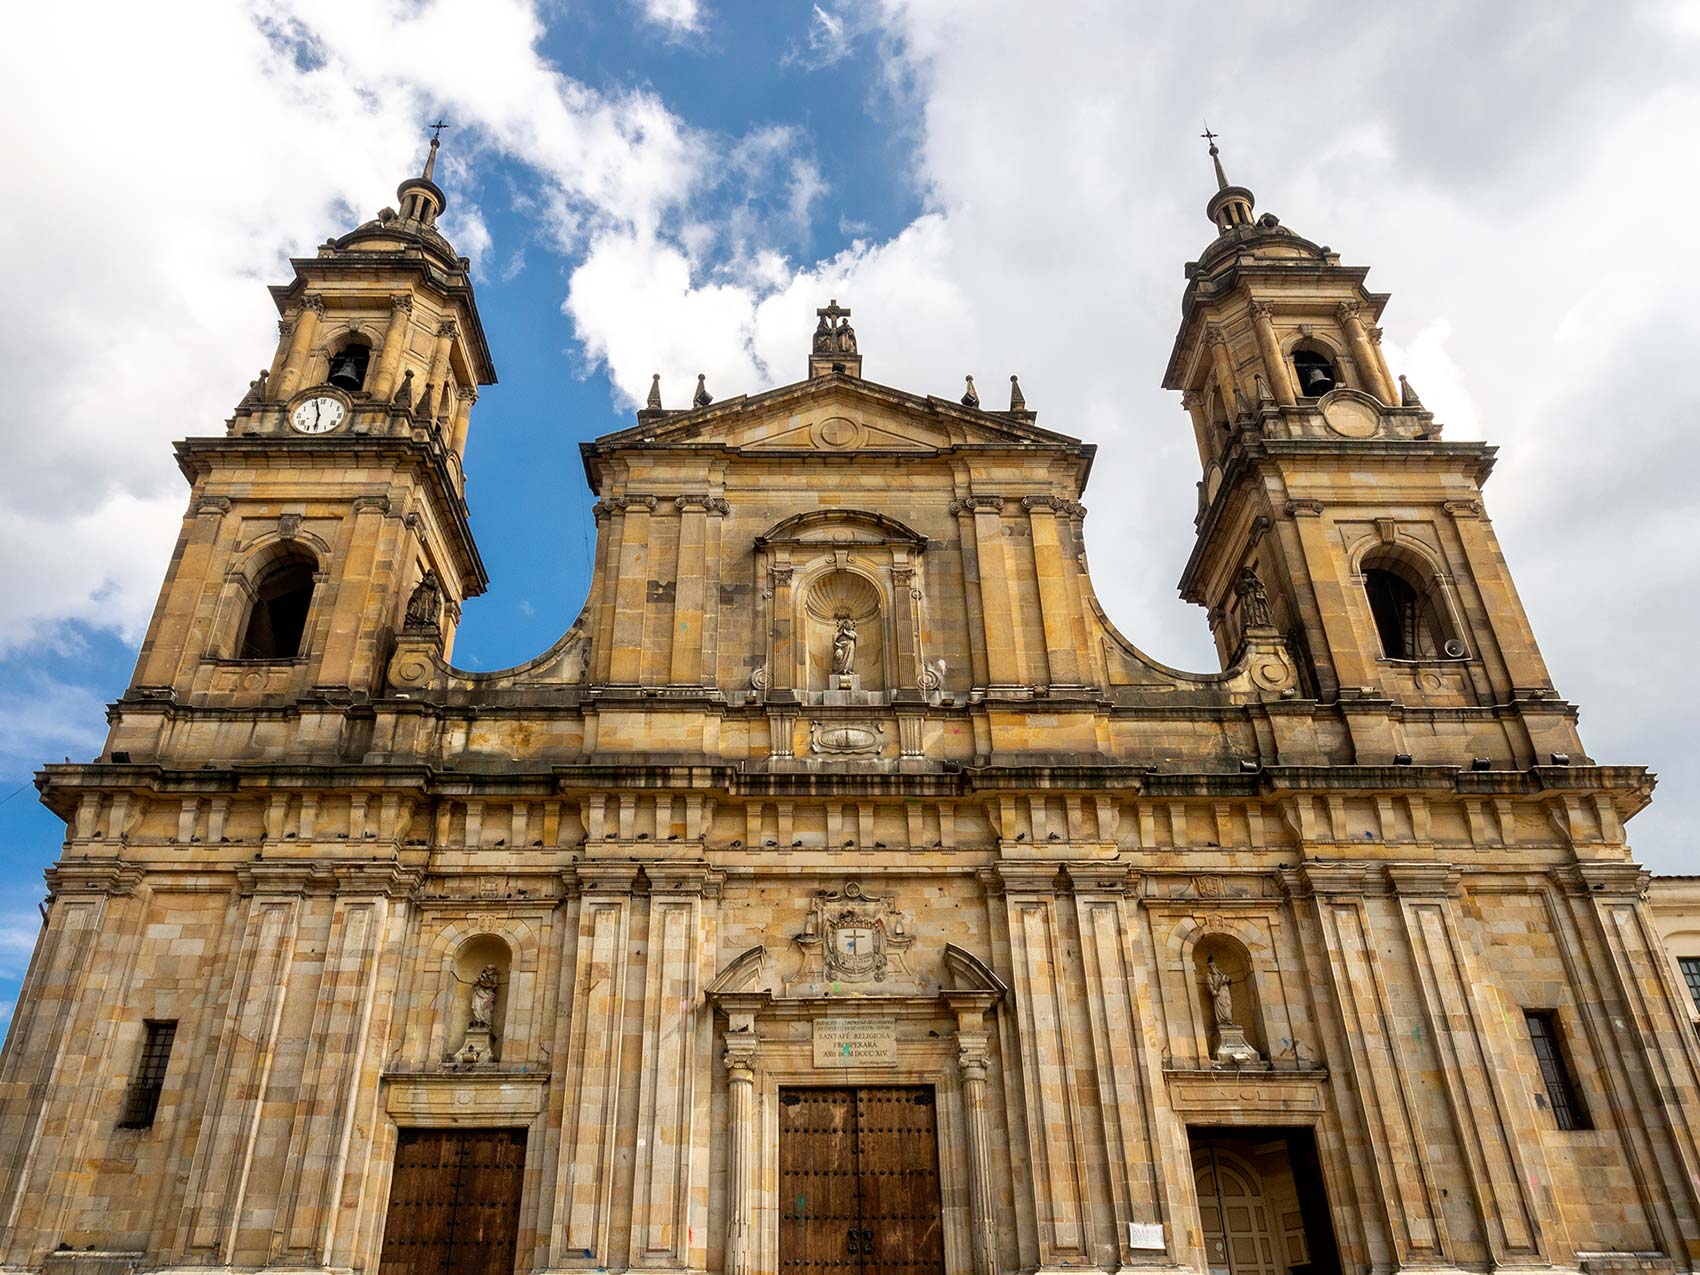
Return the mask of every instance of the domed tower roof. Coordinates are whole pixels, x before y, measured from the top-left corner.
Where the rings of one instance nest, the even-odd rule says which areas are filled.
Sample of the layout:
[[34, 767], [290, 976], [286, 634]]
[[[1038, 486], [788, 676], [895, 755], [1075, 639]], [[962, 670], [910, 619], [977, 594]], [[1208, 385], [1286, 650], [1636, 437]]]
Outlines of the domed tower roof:
[[435, 131], [421, 175], [404, 180], [397, 188], [398, 208], [381, 210], [376, 218], [365, 223], [333, 242], [337, 250], [394, 252], [410, 246], [424, 247], [451, 269], [460, 269], [460, 261], [453, 247], [437, 228], [437, 219], [446, 208], [447, 196], [432, 179], [440, 143], [440, 130], [449, 126], [440, 122], [432, 127]]

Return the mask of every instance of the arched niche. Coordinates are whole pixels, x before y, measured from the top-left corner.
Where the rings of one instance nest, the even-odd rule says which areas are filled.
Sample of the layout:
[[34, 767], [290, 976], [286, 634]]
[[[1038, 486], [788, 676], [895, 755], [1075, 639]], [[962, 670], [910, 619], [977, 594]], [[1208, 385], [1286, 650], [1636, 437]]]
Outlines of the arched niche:
[[1257, 991], [1255, 967], [1248, 950], [1239, 939], [1228, 933], [1213, 931], [1201, 936], [1194, 945], [1191, 956], [1194, 978], [1206, 1040], [1205, 1056], [1232, 1062], [1234, 1035], [1230, 1025], [1221, 1024], [1217, 1011], [1218, 991], [1214, 983], [1223, 978], [1232, 1027], [1243, 1033], [1243, 1040], [1261, 1060], [1269, 1057], [1261, 1004]]
[[811, 691], [836, 689], [836, 678], [851, 676], [862, 691], [882, 691], [888, 686], [885, 663], [886, 644], [881, 591], [872, 580], [852, 570], [833, 568], [818, 575], [804, 587], [802, 602], [803, 624], [804, 688]]
[[[507, 1016], [509, 983], [513, 962], [512, 950], [503, 939], [493, 934], [484, 933], [472, 936], [462, 943], [452, 958], [453, 992], [450, 1006], [447, 1039], [453, 1047], [448, 1062], [470, 1064], [499, 1060]], [[487, 1025], [474, 1022], [475, 999], [479, 997], [494, 974], [493, 1002], [488, 1006]]]
[[[926, 671], [921, 641], [924, 586], [921, 564], [926, 538], [889, 516], [858, 510], [815, 510], [783, 520], [755, 541], [759, 578], [765, 578], [763, 623], [768, 631], [766, 663], [751, 680], [775, 699], [849, 694], [868, 697], [853, 702], [870, 703], [921, 696], [923, 687], [937, 686], [937, 676]], [[835, 673], [835, 648], [844, 625], [854, 632], [847, 673]]]

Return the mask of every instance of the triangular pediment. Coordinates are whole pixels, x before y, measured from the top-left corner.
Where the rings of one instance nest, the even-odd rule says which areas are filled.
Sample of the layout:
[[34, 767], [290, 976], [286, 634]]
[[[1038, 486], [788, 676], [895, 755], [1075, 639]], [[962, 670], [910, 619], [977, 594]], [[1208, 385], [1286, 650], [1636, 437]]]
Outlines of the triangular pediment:
[[1040, 446], [1069, 449], [1083, 447], [1078, 439], [1037, 428], [1030, 412], [988, 412], [934, 397], [920, 396], [845, 375], [829, 375], [683, 412], [641, 413], [638, 426], [599, 438], [593, 446], [716, 446], [743, 452], [884, 452], [928, 454], [959, 447]]

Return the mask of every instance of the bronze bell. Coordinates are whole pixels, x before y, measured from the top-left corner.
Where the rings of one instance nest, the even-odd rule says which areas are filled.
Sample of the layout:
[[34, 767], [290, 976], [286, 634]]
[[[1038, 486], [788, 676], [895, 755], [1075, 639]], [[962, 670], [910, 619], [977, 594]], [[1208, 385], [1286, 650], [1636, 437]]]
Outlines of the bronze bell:
[[1334, 388], [1334, 380], [1325, 367], [1313, 364], [1304, 369], [1304, 377], [1303, 392], [1306, 397], [1316, 397], [1327, 393]]
[[331, 386], [350, 392], [358, 391], [362, 388], [365, 372], [365, 359], [357, 355], [354, 349], [348, 349], [337, 355], [332, 361], [327, 381]]

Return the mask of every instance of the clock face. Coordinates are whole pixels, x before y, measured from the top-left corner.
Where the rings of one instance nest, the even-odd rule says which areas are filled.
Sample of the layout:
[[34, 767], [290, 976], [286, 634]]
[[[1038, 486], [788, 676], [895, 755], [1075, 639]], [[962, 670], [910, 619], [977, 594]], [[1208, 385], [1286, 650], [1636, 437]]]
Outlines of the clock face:
[[304, 400], [296, 406], [291, 415], [291, 423], [297, 431], [306, 434], [321, 434], [331, 431], [341, 424], [346, 414], [346, 408], [340, 399], [326, 394]]

